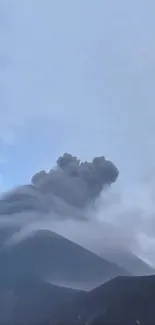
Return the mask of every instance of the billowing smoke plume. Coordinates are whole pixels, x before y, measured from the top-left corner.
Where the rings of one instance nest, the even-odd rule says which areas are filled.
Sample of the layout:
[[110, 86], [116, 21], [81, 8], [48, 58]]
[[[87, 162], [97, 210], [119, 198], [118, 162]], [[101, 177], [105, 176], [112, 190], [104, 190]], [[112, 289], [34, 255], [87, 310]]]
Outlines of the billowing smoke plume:
[[21, 239], [34, 229], [38, 229], [42, 228], [51, 229], [55, 225], [50, 222], [57, 222], [59, 226], [61, 221], [70, 220], [79, 221], [90, 220], [92, 207], [95, 207], [95, 201], [100, 195], [104, 187], [108, 186], [114, 182], [117, 178], [119, 173], [114, 164], [103, 157], [95, 157], [92, 162], [81, 162], [78, 158], [66, 153], [64, 155], [58, 158], [56, 167], [50, 170], [49, 172], [43, 171], [38, 172], [32, 177], [31, 184], [21, 186], [3, 195], [0, 200], [0, 245], [9, 240]]
[[[117, 180], [118, 171], [114, 164], [103, 157], [95, 157], [92, 162], [81, 162], [78, 158], [66, 153], [63, 156], [58, 158], [56, 168], [52, 169], [48, 172], [44, 171], [40, 171], [32, 177], [31, 184], [20, 187], [4, 195], [0, 202], [0, 214], [12, 214], [28, 212], [29, 211], [43, 213], [47, 213], [51, 211], [59, 212], [60, 204], [64, 206], [67, 205], [81, 209], [85, 207], [99, 196], [104, 186], [109, 185]], [[64, 216], [65, 214], [65, 208], [64, 209]]]
[[[78, 158], [66, 153], [58, 158], [56, 166], [48, 172], [43, 170], [33, 175], [30, 184], [21, 186], [3, 195], [0, 200], [0, 248], [7, 243], [14, 243], [24, 238], [34, 230], [47, 229], [58, 233], [76, 242], [97, 253], [101, 253], [107, 247], [119, 247], [129, 249], [143, 257], [147, 257], [143, 249], [142, 241], [145, 242], [145, 236], [151, 236], [150, 231], [153, 227], [147, 227], [148, 223], [148, 211], [154, 211], [154, 205], [151, 209], [150, 200], [146, 201], [144, 196], [143, 200], [138, 196], [139, 190], [134, 186], [129, 193], [119, 191], [118, 181], [111, 187], [110, 185], [116, 181], [119, 173], [117, 167], [111, 162], [102, 157], [96, 157], [90, 162], [81, 162]], [[145, 187], [143, 193], [150, 195], [145, 182]], [[142, 184], [140, 186], [140, 193], [142, 193]], [[154, 219], [150, 215], [150, 222]]]
[[52, 170], [48, 173], [42, 171], [36, 174], [32, 178], [32, 183], [41, 193], [46, 194], [52, 193], [56, 196], [62, 198], [66, 202], [74, 206], [81, 207], [85, 206], [92, 200], [99, 196], [104, 186], [113, 183], [116, 179], [118, 175], [118, 171], [116, 167], [109, 161], [108, 161], [103, 157], [98, 157], [94, 158], [92, 162], [82, 162], [78, 159], [70, 154], [66, 153], [63, 156], [58, 158], [57, 163], [57, 168]]

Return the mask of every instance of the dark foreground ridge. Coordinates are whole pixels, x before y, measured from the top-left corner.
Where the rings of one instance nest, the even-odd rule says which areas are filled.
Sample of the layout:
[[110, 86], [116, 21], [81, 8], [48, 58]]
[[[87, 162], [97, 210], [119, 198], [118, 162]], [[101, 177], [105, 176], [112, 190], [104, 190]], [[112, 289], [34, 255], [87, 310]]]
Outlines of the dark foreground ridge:
[[[155, 300], [155, 276], [149, 276], [147, 277], [118, 277], [89, 292], [75, 290], [56, 286], [37, 279], [29, 279], [19, 282], [14, 287], [12, 291], [5, 292], [5, 297], [9, 303], [7, 310], [8, 319], [4, 321], [4, 317], [5, 301], [1, 299], [0, 308], [0, 324], [15, 325], [49, 325], [53, 324], [66, 325], [83, 325], [87, 324], [94, 325], [139, 325], [151, 325], [155, 324], [155, 310], [154, 306]], [[1, 294], [2, 297], [2, 289]]]

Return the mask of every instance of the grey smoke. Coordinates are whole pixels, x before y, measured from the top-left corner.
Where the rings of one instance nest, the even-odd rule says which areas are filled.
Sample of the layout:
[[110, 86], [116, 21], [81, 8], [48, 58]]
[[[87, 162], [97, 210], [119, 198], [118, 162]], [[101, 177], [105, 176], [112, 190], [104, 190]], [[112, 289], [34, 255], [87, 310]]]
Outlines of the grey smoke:
[[[37, 173], [32, 177], [31, 184], [22, 186], [3, 195], [0, 201], [0, 215], [10, 215], [27, 212], [48, 213], [52, 210], [59, 214], [68, 214], [68, 206], [70, 206], [70, 211], [73, 211], [77, 215], [76, 210], [83, 210], [99, 196], [105, 186], [108, 186], [114, 182], [117, 178], [119, 173], [118, 170], [112, 162], [108, 161], [103, 157], [95, 157], [92, 162], [82, 162], [71, 155], [66, 153], [57, 160], [57, 166], [48, 172], [44, 171], [41, 171]], [[73, 214], [71, 218], [75, 218]]]
[[11, 244], [21, 240], [30, 234], [33, 230], [44, 229], [49, 229], [58, 233], [88, 248], [97, 253], [101, 252], [103, 247], [123, 247], [129, 249], [144, 259], [154, 263], [154, 213], [155, 209], [153, 191], [154, 193], [154, 180], [152, 180], [152, 187], [145, 181], [137, 182], [127, 189], [119, 188], [119, 172], [116, 166], [111, 162], [102, 157], [96, 157], [90, 162], [81, 162], [78, 158], [66, 153], [58, 158], [56, 166], [49, 171], [41, 171], [32, 176], [31, 183], [12, 190], [2, 196], [0, 200], [0, 247], [6, 244]]
[[58, 158], [56, 167], [50, 170], [49, 172], [43, 171], [39, 172], [32, 176], [31, 184], [21, 186], [6, 193], [1, 197], [0, 204], [0, 237], [4, 239], [8, 238], [8, 228], [12, 238], [21, 239], [23, 236], [28, 234], [32, 229], [45, 228], [51, 227], [51, 221], [59, 222], [65, 220], [73, 220], [82, 221], [90, 219], [92, 214], [91, 211], [95, 209], [95, 201], [100, 195], [103, 189], [115, 182], [119, 174], [118, 170], [114, 164], [103, 157], [95, 157], [92, 162], [81, 162], [77, 157], [73, 157], [71, 154], [65, 153], [64, 155]]
[[36, 174], [32, 178], [32, 183], [40, 192], [45, 194], [52, 193], [58, 197], [60, 197], [66, 202], [74, 206], [80, 207], [84, 207], [89, 204], [91, 200], [99, 196], [102, 190], [105, 185], [109, 185], [116, 181], [118, 174], [118, 170], [112, 162], [106, 160], [103, 156], [94, 158], [92, 162], [81, 162], [78, 158], [71, 155], [71, 154], [66, 153], [62, 156], [57, 159], [57, 165], [56, 169], [52, 169], [49, 173], [42, 171]]

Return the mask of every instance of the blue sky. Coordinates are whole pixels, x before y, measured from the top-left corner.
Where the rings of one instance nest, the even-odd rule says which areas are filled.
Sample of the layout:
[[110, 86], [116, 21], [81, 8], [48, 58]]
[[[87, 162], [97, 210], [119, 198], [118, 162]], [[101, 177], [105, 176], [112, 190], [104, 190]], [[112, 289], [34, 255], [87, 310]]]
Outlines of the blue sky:
[[52, 167], [57, 157], [67, 151], [77, 155], [82, 159], [89, 159], [96, 155], [104, 155], [116, 163], [121, 173], [122, 180], [129, 181], [133, 175], [133, 171], [137, 175], [140, 170], [148, 170], [155, 162], [154, 146], [155, 142], [154, 120], [155, 114], [155, 26], [154, 18], [155, 8], [155, 0], [133, 0], [129, 1], [119, 0], [56, 0], [29, 0], [25, 1], [17, 0], [1, 0], [0, 7], [0, 113], [0, 186], [3, 190], [29, 181], [33, 173], [41, 169], [47, 169]]

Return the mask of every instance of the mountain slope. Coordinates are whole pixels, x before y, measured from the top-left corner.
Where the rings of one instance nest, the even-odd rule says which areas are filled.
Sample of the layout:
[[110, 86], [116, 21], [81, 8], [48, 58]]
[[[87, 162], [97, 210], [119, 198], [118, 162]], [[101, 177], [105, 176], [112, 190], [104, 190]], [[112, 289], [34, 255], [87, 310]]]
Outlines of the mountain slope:
[[18, 279], [21, 279], [28, 276], [39, 277], [50, 281], [55, 284], [62, 285], [70, 287], [88, 289], [96, 286], [118, 275], [129, 275], [129, 273], [124, 269], [99, 257], [91, 252], [80, 246], [66, 239], [61, 236], [46, 230], [41, 230], [34, 233], [30, 236], [11, 246], [7, 246], [0, 252], [0, 284], [8, 283], [12, 283]]
[[[127, 243], [126, 235], [120, 232], [117, 227], [105, 221], [99, 222], [95, 220], [89, 221], [75, 221], [70, 220], [62, 222], [53, 222], [52, 227], [54, 231], [74, 242], [81, 245], [87, 249], [98, 255], [103, 258], [124, 268], [133, 274], [138, 276], [155, 274], [155, 270], [137, 256], [128, 248]], [[72, 229], [72, 231], [69, 230]]]
[[71, 289], [55, 286], [40, 280], [32, 278], [16, 283], [12, 289], [11, 294], [9, 291], [4, 295], [1, 289], [1, 295], [8, 297], [7, 302], [8, 304], [6, 309], [0, 302], [0, 325], [26, 325], [39, 325], [44, 324], [48, 325], [53, 324], [66, 325], [64, 324], [73, 325], [112, 325], [135, 325], [139, 323], [141, 325], [155, 324], [155, 310], [154, 306], [155, 296], [155, 276], [147, 276], [145, 277], [117, 277], [94, 289], [89, 292], [79, 291]]
[[134, 275], [139, 276], [147, 275], [151, 275], [155, 274], [155, 270], [141, 259], [130, 251], [125, 248], [117, 247], [110, 247], [108, 248], [103, 248], [102, 253], [98, 254], [102, 257], [111, 262], [115, 263], [121, 267], [123, 267]]
[[84, 292], [52, 285], [36, 278], [28, 278], [23, 281], [18, 281], [18, 283], [14, 283], [14, 285], [11, 290], [1, 290], [0, 297], [0, 325], [5, 325], [3, 324], [12, 325], [34, 325], [43, 324], [50, 320], [54, 322], [61, 322], [69, 320], [74, 321], [77, 317], [77, 313], [76, 308], [78, 308], [78, 303], [77, 299], [80, 299], [81, 295], [83, 297], [87, 294]]

